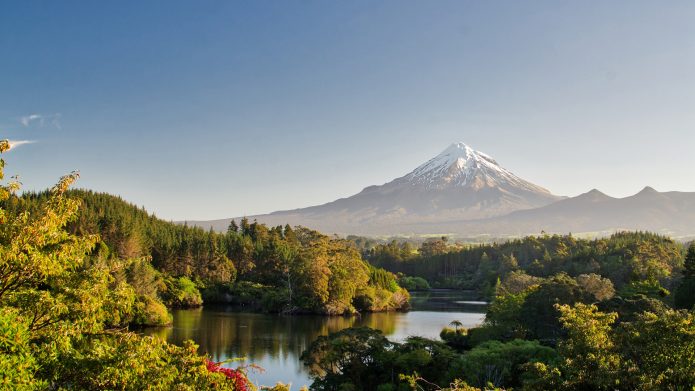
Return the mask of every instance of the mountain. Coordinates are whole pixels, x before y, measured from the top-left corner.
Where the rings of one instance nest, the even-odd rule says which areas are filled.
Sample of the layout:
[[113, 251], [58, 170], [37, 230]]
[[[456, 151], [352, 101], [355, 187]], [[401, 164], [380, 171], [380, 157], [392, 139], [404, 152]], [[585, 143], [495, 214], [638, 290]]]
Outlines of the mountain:
[[516, 237], [544, 232], [566, 234], [570, 232], [592, 236], [601, 236], [618, 231], [639, 230], [660, 233], [676, 237], [695, 237], [695, 192], [659, 192], [650, 187], [646, 187], [635, 195], [623, 198], [611, 197], [595, 189], [575, 197], [564, 199], [543, 207], [513, 212], [507, 215], [473, 221], [467, 220], [415, 224], [401, 227], [405, 232], [424, 233], [452, 234], [463, 237], [473, 237], [483, 235], [489, 235], [493, 237]]
[[[427, 224], [437, 224], [490, 218], [507, 214], [516, 211], [541, 207], [562, 199], [543, 188], [520, 178], [498, 164], [493, 158], [462, 143], [454, 143], [441, 153], [405, 175], [383, 185], [367, 187], [355, 195], [317, 206], [285, 211], [280, 211], [265, 215], [249, 216], [249, 219], [272, 225], [286, 224], [307, 226], [324, 232], [346, 234], [402, 234], [411, 233], [405, 227]], [[226, 229], [230, 219], [188, 223], [221, 230]]]
[[[499, 218], [490, 220], [483, 224], [488, 230], [504, 233], [506, 230], [509, 234], [530, 233], [537, 233], [541, 231], [562, 233], [573, 232], [596, 233], [623, 230], [644, 230], [678, 236], [692, 236], [695, 232], [695, 193], [681, 192], [659, 192], [650, 187], [646, 187], [636, 194], [625, 198], [613, 198], [596, 190], [540, 208], [532, 210], [515, 212]], [[477, 231], [478, 228], [469, 227], [469, 232]]]

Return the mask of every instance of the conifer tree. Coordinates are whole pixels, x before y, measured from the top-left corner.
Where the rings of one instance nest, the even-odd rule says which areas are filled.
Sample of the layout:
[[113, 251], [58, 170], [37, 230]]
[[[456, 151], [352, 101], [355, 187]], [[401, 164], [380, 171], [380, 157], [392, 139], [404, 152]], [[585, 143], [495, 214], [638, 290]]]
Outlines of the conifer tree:
[[250, 230], [250, 226], [248, 218], [244, 217], [243, 217], [241, 221], [240, 229], [242, 234], [248, 235]]
[[685, 260], [684, 267], [684, 271], [683, 273], [685, 278], [695, 278], [695, 241], [689, 246]]
[[239, 227], [234, 219], [232, 219], [228, 227], [228, 233], [234, 232], [238, 232], [239, 228]]

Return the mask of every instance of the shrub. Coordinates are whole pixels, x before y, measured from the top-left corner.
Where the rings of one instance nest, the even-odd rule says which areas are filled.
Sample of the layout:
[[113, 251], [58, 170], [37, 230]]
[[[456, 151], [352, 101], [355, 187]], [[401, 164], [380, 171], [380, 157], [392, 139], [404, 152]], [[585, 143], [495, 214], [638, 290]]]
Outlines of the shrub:
[[428, 282], [424, 278], [418, 277], [403, 276], [399, 279], [398, 284], [409, 291], [420, 290], [430, 290], [431, 288]]
[[495, 386], [516, 387], [521, 385], [522, 381], [523, 366], [528, 363], [539, 362], [548, 363], [557, 360], [557, 355], [554, 349], [541, 345], [536, 341], [517, 340], [505, 343], [497, 341], [488, 341], [477, 346], [470, 351], [461, 356], [455, 365], [455, 373], [464, 375], [461, 379], [474, 386], [485, 387], [490, 383]]
[[134, 315], [132, 323], [138, 326], [163, 326], [171, 324], [172, 318], [165, 305], [156, 299], [149, 296], [142, 296], [136, 301]]
[[194, 282], [186, 277], [181, 277], [177, 278], [169, 278], [165, 281], [166, 287], [166, 291], [163, 293], [164, 301], [169, 307], [192, 308], [201, 306], [203, 302], [201, 294]]

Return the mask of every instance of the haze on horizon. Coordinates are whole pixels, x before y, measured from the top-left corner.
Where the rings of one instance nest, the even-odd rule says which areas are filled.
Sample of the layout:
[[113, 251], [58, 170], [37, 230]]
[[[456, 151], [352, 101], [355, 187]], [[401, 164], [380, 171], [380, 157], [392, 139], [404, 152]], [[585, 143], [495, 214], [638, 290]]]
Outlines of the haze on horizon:
[[203, 220], [264, 213], [325, 203], [402, 176], [458, 140], [488, 154], [518, 176], [560, 195], [573, 196], [596, 188], [616, 198], [631, 195], [648, 185], [658, 190], [695, 191], [695, 23], [695, 3], [687, 1], [537, 2], [522, 3], [441, 1], [436, 3], [401, 1], [332, 3], [248, 2], [183, 2], [149, 3], [35, 2], [6, 3], [0, 15], [0, 137], [16, 141], [18, 147], [8, 154], [8, 174], [19, 174], [26, 190], [46, 189], [65, 173], [78, 168], [83, 175], [77, 186], [117, 194], [169, 220]]

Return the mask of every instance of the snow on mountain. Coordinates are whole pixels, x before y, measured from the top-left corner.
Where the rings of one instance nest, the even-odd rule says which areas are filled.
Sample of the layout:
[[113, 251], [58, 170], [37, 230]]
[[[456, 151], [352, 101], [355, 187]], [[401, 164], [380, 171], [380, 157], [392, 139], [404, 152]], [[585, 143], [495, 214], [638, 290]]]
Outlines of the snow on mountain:
[[523, 180], [501, 166], [490, 156], [474, 149], [462, 142], [458, 142], [451, 145], [437, 156], [416, 168], [413, 172], [405, 176], [403, 180], [413, 184], [433, 189], [440, 189], [451, 186], [470, 187], [476, 189], [499, 187], [503, 185], [517, 187], [532, 192], [549, 193], [546, 189]]

